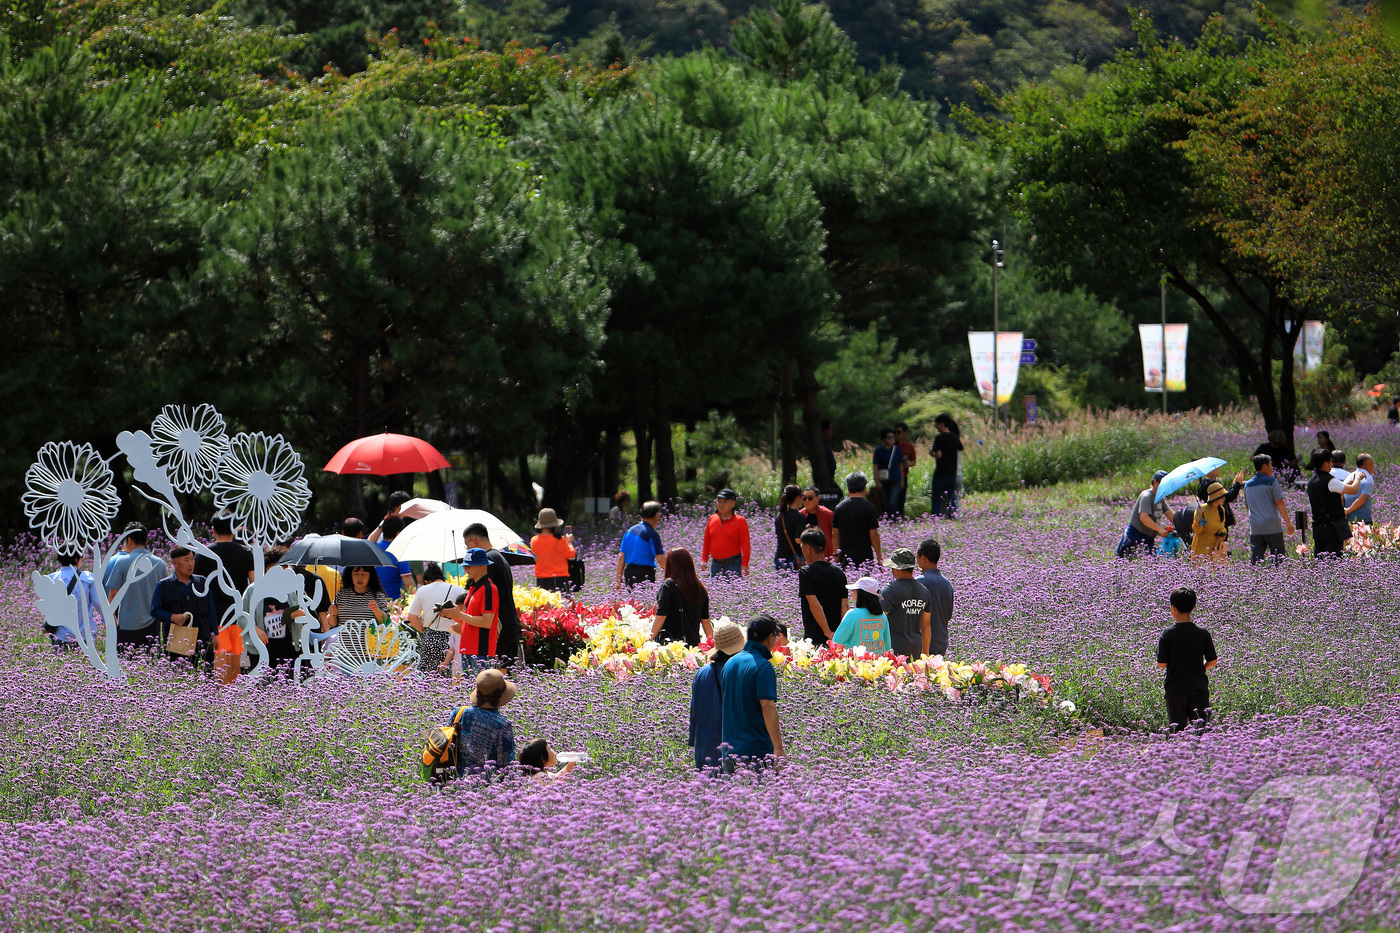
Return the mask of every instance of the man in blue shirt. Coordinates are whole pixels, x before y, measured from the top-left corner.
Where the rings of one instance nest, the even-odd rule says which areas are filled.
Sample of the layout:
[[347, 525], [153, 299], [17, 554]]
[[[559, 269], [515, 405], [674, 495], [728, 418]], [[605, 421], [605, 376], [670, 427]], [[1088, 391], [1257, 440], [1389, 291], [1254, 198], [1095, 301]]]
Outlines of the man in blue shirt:
[[131, 583], [121, 601], [115, 607], [118, 622], [117, 645], [159, 646], [161, 629], [156, 625], [150, 609], [153, 595], [159, 582], [166, 574], [166, 564], [146, 549], [148, 534], [146, 527], [140, 522], [130, 522], [124, 530], [125, 538], [122, 543], [122, 551], [107, 564], [102, 583], [108, 591], [108, 600], [114, 600], [124, 584]]
[[785, 756], [776, 704], [776, 674], [770, 659], [779, 639], [779, 625], [771, 615], [764, 613], [755, 616], [749, 621], [745, 648], [727, 661], [721, 674], [722, 723], [724, 770], [730, 774], [742, 763], [761, 768], [770, 756], [779, 761]]
[[661, 521], [662, 507], [658, 502], [648, 501], [641, 508], [639, 522], [624, 533], [620, 546], [617, 570], [617, 584], [631, 586], [643, 581], [655, 582], [657, 566], [665, 571], [665, 555], [658, 528]]
[[[406, 587], [412, 588], [416, 582], [409, 562], [396, 559], [397, 568], [381, 567], [375, 568], [386, 596], [391, 601], [401, 597]], [[375, 544], [387, 553], [391, 543], [404, 528], [404, 520], [396, 515], [388, 515], [377, 530], [383, 535]]]

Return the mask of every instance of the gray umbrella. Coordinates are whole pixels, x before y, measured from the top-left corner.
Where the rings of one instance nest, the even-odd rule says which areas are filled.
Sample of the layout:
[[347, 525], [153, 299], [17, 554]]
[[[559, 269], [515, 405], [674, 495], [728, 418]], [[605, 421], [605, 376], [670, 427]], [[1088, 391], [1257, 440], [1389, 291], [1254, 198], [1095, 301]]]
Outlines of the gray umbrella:
[[290, 547], [281, 564], [296, 566], [323, 565], [350, 567], [360, 566], [398, 568], [395, 558], [373, 543], [366, 540], [337, 534], [301, 540]]

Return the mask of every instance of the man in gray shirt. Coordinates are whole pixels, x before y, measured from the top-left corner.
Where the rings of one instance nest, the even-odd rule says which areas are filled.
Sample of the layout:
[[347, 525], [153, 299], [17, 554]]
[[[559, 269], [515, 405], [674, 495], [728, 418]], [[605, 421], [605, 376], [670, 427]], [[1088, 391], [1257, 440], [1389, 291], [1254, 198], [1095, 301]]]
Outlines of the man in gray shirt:
[[1283, 561], [1285, 534], [1294, 535], [1294, 529], [1285, 504], [1282, 486], [1275, 477], [1271, 456], [1260, 453], [1252, 458], [1255, 469], [1255, 476], [1243, 486], [1244, 500], [1249, 513], [1251, 564], [1256, 564], [1263, 560], [1266, 550], [1272, 554], [1276, 565]]
[[895, 654], [916, 659], [929, 653], [931, 642], [930, 613], [931, 603], [928, 593], [921, 584], [914, 579], [914, 570], [917, 564], [914, 552], [906, 548], [898, 548], [882, 564], [893, 571], [895, 579], [881, 590], [881, 601], [888, 623], [892, 649]]
[[1174, 514], [1164, 501], [1156, 501], [1156, 494], [1162, 479], [1168, 475], [1166, 471], [1158, 470], [1153, 476], [1151, 486], [1140, 493], [1134, 503], [1127, 527], [1117, 547], [1116, 553], [1119, 558], [1132, 558], [1140, 551], [1150, 555], [1155, 553], [1157, 535], [1166, 535], [1171, 529], [1163, 524], [1163, 518], [1170, 520]]
[[107, 566], [103, 582], [109, 599], [115, 599], [123, 584], [132, 581], [119, 604], [115, 606], [118, 624], [118, 645], [139, 645], [159, 647], [162, 638], [161, 627], [155, 623], [151, 610], [153, 595], [160, 581], [168, 573], [165, 563], [146, 549], [148, 534], [146, 527], [138, 522], [131, 522], [123, 529], [126, 536], [122, 543], [122, 553], [115, 556]]
[[941, 547], [937, 541], [931, 538], [920, 542], [916, 557], [917, 566], [922, 574], [916, 578], [930, 596], [930, 626], [931, 634], [929, 654], [946, 656], [948, 645], [948, 627], [953, 611], [953, 588], [950, 581], [939, 571], [938, 565], [941, 555]]

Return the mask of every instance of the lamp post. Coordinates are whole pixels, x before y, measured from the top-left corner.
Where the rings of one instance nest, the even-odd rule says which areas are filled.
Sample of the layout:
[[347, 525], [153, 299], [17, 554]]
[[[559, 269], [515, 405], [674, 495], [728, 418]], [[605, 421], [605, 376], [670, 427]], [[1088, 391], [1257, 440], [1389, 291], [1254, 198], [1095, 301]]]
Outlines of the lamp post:
[[1166, 278], [1165, 274], [1161, 277], [1160, 284], [1161, 332], [1161, 372], [1163, 405], [1162, 409], [1165, 417], [1167, 413], [1168, 402], [1167, 395], [1167, 378], [1166, 329]]
[[999, 290], [998, 271], [1004, 264], [1005, 251], [1000, 245], [998, 240], [992, 239], [993, 300], [994, 306], [993, 344], [992, 349], [994, 374], [993, 385], [993, 399], [994, 423], [999, 424]]

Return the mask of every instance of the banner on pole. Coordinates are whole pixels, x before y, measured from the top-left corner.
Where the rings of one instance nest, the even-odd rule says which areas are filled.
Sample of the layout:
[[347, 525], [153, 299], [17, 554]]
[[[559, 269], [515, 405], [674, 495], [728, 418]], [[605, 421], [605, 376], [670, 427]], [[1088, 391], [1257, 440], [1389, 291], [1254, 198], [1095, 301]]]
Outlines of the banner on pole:
[[[1166, 392], [1184, 392], [1186, 387], [1185, 372], [1188, 324], [1167, 324], [1166, 329], [1165, 376]], [[1163, 386], [1163, 327], [1159, 324], [1140, 324], [1139, 329], [1143, 355], [1144, 381], [1145, 390], [1149, 392], [1163, 392]]]
[[1294, 350], [1295, 364], [1305, 372], [1314, 370], [1322, 361], [1325, 336], [1325, 323], [1320, 321], [1304, 321], [1299, 339], [1295, 339]]
[[[983, 404], [992, 405], [992, 394], [995, 380], [998, 404], [1008, 404], [1017, 384], [1022, 348], [1023, 336], [1021, 332], [1000, 332], [994, 336], [992, 332], [969, 332], [969, 344], [973, 363], [974, 375]], [[998, 360], [995, 372], [992, 357], [994, 342]]]

